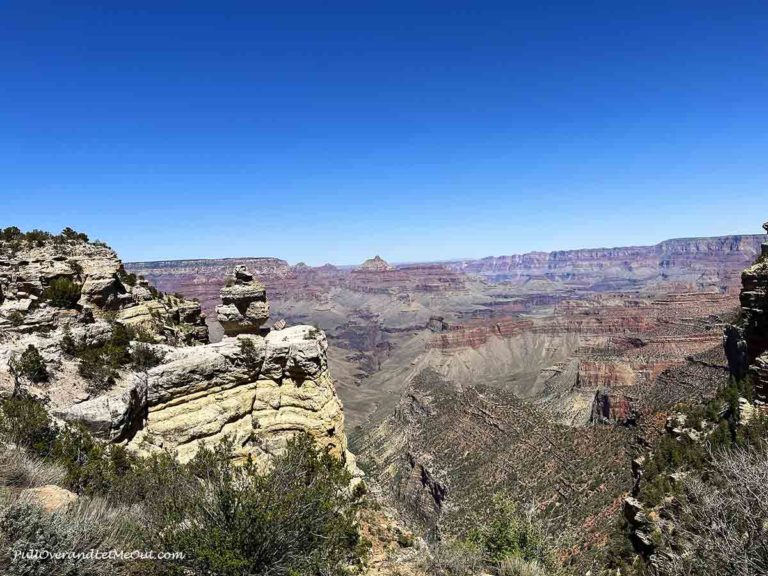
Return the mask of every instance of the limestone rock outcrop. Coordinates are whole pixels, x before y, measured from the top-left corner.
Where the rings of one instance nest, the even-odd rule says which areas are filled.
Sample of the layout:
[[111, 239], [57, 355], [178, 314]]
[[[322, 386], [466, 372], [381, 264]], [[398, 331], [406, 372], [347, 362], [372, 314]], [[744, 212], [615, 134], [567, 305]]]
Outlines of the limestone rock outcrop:
[[[231, 338], [211, 345], [199, 304], [178, 294], [161, 294], [144, 279], [125, 272], [115, 253], [106, 246], [81, 239], [70, 241], [42, 233], [31, 241], [19, 231], [19, 240], [7, 245], [0, 237], [0, 391], [8, 395], [17, 389], [19, 377], [8, 368], [12, 360], [33, 345], [50, 375], [43, 386], [24, 377], [23, 390], [45, 401], [50, 414], [60, 423], [82, 422], [97, 438], [125, 445], [141, 454], [165, 449], [188, 461], [204, 443], [211, 446], [227, 437], [233, 440], [238, 460], [250, 456], [265, 467], [295, 434], [307, 432], [322, 447], [345, 461], [352, 473], [358, 473], [354, 458], [347, 450], [343, 410], [328, 369], [326, 334], [311, 326], [295, 326], [272, 331], [260, 328], [269, 315], [265, 289], [243, 266], [236, 268], [228, 286], [221, 290], [223, 304], [218, 311]], [[107, 388], [90, 388], [82, 369], [81, 351], [112, 345], [117, 333], [130, 360], [116, 367]], [[153, 362], [142, 365], [139, 352]], [[56, 291], [47, 290], [57, 282]]]
[[132, 374], [129, 382], [115, 390], [111, 390], [105, 394], [72, 405], [63, 409], [53, 411], [53, 415], [69, 422], [81, 422], [95, 437], [110, 441], [121, 441], [133, 434], [146, 418], [147, 402], [147, 377], [142, 374]]
[[327, 341], [323, 333], [309, 326], [294, 326], [283, 330], [270, 332], [265, 336], [243, 335], [200, 347], [176, 350], [168, 356], [165, 362], [147, 372], [147, 414], [144, 426], [128, 444], [142, 453], [163, 449], [174, 451], [183, 462], [192, 458], [202, 444], [212, 445], [226, 436], [234, 441], [237, 457], [246, 458], [249, 454], [259, 463], [265, 464], [283, 449], [289, 439], [298, 432], [307, 432], [322, 446], [341, 458], [354, 468], [354, 459], [347, 451], [343, 411], [328, 370], [326, 355]]
[[742, 289], [740, 294], [741, 320], [738, 325], [727, 327], [723, 339], [730, 371], [735, 378], [743, 378], [748, 374], [752, 376], [756, 401], [763, 405], [768, 404], [768, 241], [761, 245], [761, 253], [756, 262], [742, 273]]
[[[123, 324], [142, 328], [164, 341], [181, 344], [191, 344], [208, 341], [208, 334], [199, 303], [176, 296], [160, 294], [145, 281], [126, 272], [115, 252], [104, 244], [52, 237], [32, 242], [21, 239], [13, 242], [0, 241], [0, 327], [17, 333], [34, 332], [43, 329], [52, 330], [63, 323], [74, 320], [89, 322], [109, 316]], [[64, 282], [71, 291], [67, 307], [50, 301], [48, 290], [57, 282]]]
[[269, 318], [269, 308], [264, 285], [254, 278], [244, 265], [236, 266], [229, 283], [220, 291], [222, 305], [216, 307], [217, 319], [222, 326], [226, 335], [231, 336], [248, 333], [254, 335]]

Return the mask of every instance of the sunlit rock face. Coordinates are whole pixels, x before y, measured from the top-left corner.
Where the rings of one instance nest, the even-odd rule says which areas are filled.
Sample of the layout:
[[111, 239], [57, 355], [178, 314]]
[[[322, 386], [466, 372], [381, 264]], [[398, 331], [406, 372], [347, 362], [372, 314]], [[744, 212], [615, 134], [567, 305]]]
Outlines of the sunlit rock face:
[[195, 349], [178, 349], [162, 364], [147, 373], [147, 413], [145, 425], [131, 441], [129, 446], [146, 453], [162, 449], [174, 451], [183, 462], [192, 458], [202, 444], [212, 445], [226, 437], [234, 441], [237, 458], [251, 457], [264, 464], [283, 449], [290, 438], [298, 432], [306, 432], [315, 438], [317, 444], [350, 463], [353, 458], [347, 453], [343, 411], [328, 369], [326, 356], [327, 342], [323, 333], [309, 326], [295, 326], [261, 336], [243, 335]]
[[257, 281], [244, 265], [238, 265], [235, 269], [227, 284], [220, 292], [222, 305], [216, 307], [217, 318], [223, 329], [225, 334], [229, 336], [246, 333], [256, 334], [269, 317], [269, 308], [264, 285]]
[[[345, 461], [351, 471], [357, 473], [354, 458], [347, 450], [343, 410], [328, 368], [326, 334], [313, 326], [299, 325], [271, 331], [261, 327], [269, 315], [265, 290], [243, 265], [234, 269], [228, 284], [221, 291], [223, 309], [233, 308], [224, 341], [210, 345], [200, 304], [177, 295], [159, 293], [148, 281], [125, 271], [115, 252], [103, 245], [82, 240], [68, 241], [52, 237], [36, 242], [0, 243], [0, 394], [12, 394], [18, 384], [28, 393], [45, 401], [49, 412], [60, 423], [82, 423], [97, 437], [145, 454], [164, 449], [186, 462], [204, 445], [212, 446], [226, 437], [234, 441], [236, 460], [249, 458], [266, 467], [297, 433], [309, 433], [318, 446]], [[79, 351], [96, 350], [122, 329], [129, 339], [121, 344], [132, 360], [118, 366], [109, 382], [94, 390], [80, 371]], [[47, 370], [46, 382], [36, 383], [13, 373], [11, 361], [31, 346], [37, 350]], [[154, 353], [157, 362], [146, 366], [132, 362], [135, 350]], [[53, 301], [48, 288], [58, 281], [66, 290], [65, 304]]]

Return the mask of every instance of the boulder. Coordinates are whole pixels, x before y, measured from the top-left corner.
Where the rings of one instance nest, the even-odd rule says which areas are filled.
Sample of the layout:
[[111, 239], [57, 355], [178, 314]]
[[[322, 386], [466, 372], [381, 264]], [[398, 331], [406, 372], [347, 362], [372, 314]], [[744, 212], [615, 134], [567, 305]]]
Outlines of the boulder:
[[124, 389], [110, 392], [104, 395], [73, 405], [64, 411], [54, 412], [54, 415], [68, 422], [80, 422], [96, 437], [110, 441], [119, 441], [130, 435], [141, 425], [146, 415], [147, 403], [147, 382], [141, 375], [135, 375], [130, 384]]
[[78, 497], [75, 493], [55, 485], [44, 485], [46, 486], [25, 489], [20, 494], [20, 499], [25, 502], [38, 506], [48, 513], [55, 512], [72, 504], [77, 501]]

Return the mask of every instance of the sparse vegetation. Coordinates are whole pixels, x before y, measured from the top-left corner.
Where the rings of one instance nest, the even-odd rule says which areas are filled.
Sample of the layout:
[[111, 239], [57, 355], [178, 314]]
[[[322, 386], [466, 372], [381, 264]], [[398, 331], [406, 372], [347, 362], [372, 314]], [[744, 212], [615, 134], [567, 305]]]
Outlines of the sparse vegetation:
[[81, 294], [81, 289], [79, 285], [70, 279], [65, 277], [61, 277], [54, 280], [43, 292], [42, 299], [54, 306], [60, 308], [72, 309], [76, 308]]
[[147, 344], [142, 342], [139, 342], [134, 345], [130, 353], [131, 359], [131, 364], [136, 368], [140, 370], [147, 370], [156, 366], [162, 363], [164, 356], [164, 354]]
[[253, 342], [250, 338], [239, 338], [239, 348], [244, 360], [246, 367], [250, 373], [257, 373], [261, 367], [261, 363], [255, 346]]
[[26, 349], [20, 356], [11, 358], [9, 362], [9, 368], [17, 380], [22, 377], [27, 379], [34, 383], [40, 383], [48, 381], [49, 376], [44, 359], [38, 350], [33, 344], [29, 344]]
[[0, 485], [22, 488], [42, 486], [52, 484], [60, 485], [64, 480], [66, 472], [61, 466], [31, 455], [22, 446], [1, 446], [0, 451]]
[[310, 436], [299, 436], [290, 442], [284, 454], [276, 458], [270, 471], [260, 471], [251, 462], [236, 466], [231, 459], [232, 444], [225, 442], [213, 448], [202, 448], [191, 462], [182, 464], [165, 452], [143, 459], [116, 445], [108, 445], [93, 438], [81, 425], [55, 429], [41, 404], [31, 399], [7, 399], [0, 402], [0, 436], [8, 442], [20, 438], [20, 431], [36, 430], [45, 432], [33, 456], [0, 453], [0, 484], [22, 486], [54, 481], [82, 495], [75, 507], [50, 516], [12, 499], [0, 501], [0, 566], [15, 566], [9, 574], [91, 574], [97, 563], [84, 563], [75, 568], [65, 563], [67, 571], [48, 562], [9, 564], [9, 553], [33, 544], [46, 549], [54, 543], [68, 552], [86, 547], [132, 549], [136, 547], [185, 553], [185, 559], [168, 563], [136, 563], [129, 567], [108, 561], [100, 565], [105, 574], [157, 574], [216, 574], [221, 576], [248, 574], [346, 574], [359, 564], [363, 549], [354, 520], [358, 504], [348, 491], [350, 476], [340, 461], [324, 452], [317, 451]]
[[732, 450], [712, 453], [708, 458], [709, 464], [706, 475], [696, 475], [684, 480], [680, 492], [681, 512], [676, 520], [676, 536], [687, 543], [687, 553], [683, 555], [663, 555], [658, 560], [659, 572], [666, 576], [682, 576], [690, 574], [768, 574], [768, 540], [766, 536], [768, 513], [768, 461], [764, 450], [736, 448]]
[[[130, 510], [117, 508], [110, 503], [100, 499], [82, 499], [62, 510], [49, 515], [32, 504], [10, 497], [0, 503], [0, 564], [6, 576], [108, 576], [116, 574], [128, 574], [129, 569], [123, 562], [98, 560], [79, 560], [75, 557], [43, 560], [15, 555], [32, 550], [48, 550], [81, 553], [87, 553], [91, 550], [131, 550], [136, 548], [138, 522], [132, 519]], [[116, 571], [121, 563], [124, 567], [120, 572]]]
[[12, 252], [16, 252], [25, 244], [40, 247], [51, 241], [57, 244], [60, 244], [72, 241], [77, 242], [89, 242], [87, 234], [77, 232], [69, 227], [65, 228], [60, 234], [55, 235], [48, 232], [36, 229], [29, 232], [22, 232], [18, 227], [12, 226], [0, 230], [0, 241]]
[[738, 425], [738, 397], [750, 399], [752, 394], [752, 384], [747, 380], [731, 381], [714, 399], [704, 406], [697, 405], [681, 408], [681, 413], [686, 416], [686, 422], [695, 430], [702, 431], [702, 421], [710, 428], [704, 441], [696, 441], [684, 436], [677, 438], [667, 435], [663, 436], [643, 470], [644, 477], [638, 497], [644, 504], [653, 506], [659, 504], [666, 495], [675, 493], [677, 489], [670, 477], [671, 473], [677, 471], [700, 471], [706, 469], [710, 461], [711, 452], [733, 448], [762, 447], [768, 440], [768, 418], [757, 416], [747, 425]]
[[523, 514], [515, 502], [499, 494], [494, 497], [491, 509], [483, 512], [482, 517], [478, 516], [474, 527], [465, 539], [450, 539], [433, 546], [432, 560], [427, 567], [428, 572], [437, 576], [469, 576], [485, 572], [503, 576], [544, 576], [558, 574], [561, 570], [555, 558], [552, 542], [542, 524], [536, 520], [531, 511]]
[[69, 351], [74, 350], [74, 356], [80, 360], [78, 368], [80, 375], [88, 381], [88, 389], [92, 394], [107, 390], [113, 386], [116, 379], [119, 375], [118, 369], [132, 361], [129, 345], [131, 341], [135, 339], [136, 334], [133, 329], [113, 321], [111, 334], [109, 340], [103, 344], [96, 346], [80, 346], [76, 344], [72, 347], [73, 342], [67, 341], [66, 346]]
[[[164, 549], [184, 551], [187, 558], [181, 563], [195, 573], [220, 575], [263, 574], [342, 574], [349, 565], [356, 563], [359, 555], [359, 538], [354, 522], [355, 503], [346, 495], [350, 477], [338, 460], [324, 453], [317, 452], [309, 436], [299, 436], [290, 442], [284, 454], [275, 458], [273, 470], [260, 474], [253, 465], [234, 466], [229, 457], [230, 445], [221, 445], [213, 450], [202, 450], [174, 483], [174, 491], [165, 490], [153, 503], [152, 532]], [[199, 478], [204, 482], [205, 489], [200, 491]]]
[[118, 271], [118, 276], [121, 282], [129, 286], [134, 286], [138, 283], [138, 278], [136, 274], [132, 273], [128, 273], [125, 269], [121, 267]]
[[477, 544], [486, 563], [497, 568], [505, 561], [513, 558], [529, 562], [536, 562], [547, 567], [554, 567], [554, 561], [545, 531], [534, 519], [532, 513], [522, 513], [515, 502], [503, 497], [497, 496], [489, 515], [490, 521], [480, 524], [471, 536], [471, 540]]
[[73, 241], [88, 242], [89, 240], [88, 236], [84, 233], [78, 232], [69, 227], [65, 227], [60, 234], [60, 238], [61, 237], [67, 240]]
[[8, 316], [9, 321], [13, 327], [17, 327], [21, 326], [24, 322], [24, 315], [17, 310], [11, 312]]
[[[693, 439], [686, 433], [678, 435], [664, 434], [642, 468], [643, 476], [637, 496], [646, 509], [658, 508], [666, 518], [674, 517], [675, 529], [674, 539], [658, 531], [651, 532], [654, 546], [672, 550], [673, 554], [660, 554], [654, 574], [661, 576], [706, 573], [731, 574], [759, 574], [768, 564], [768, 548], [753, 545], [762, 538], [760, 530], [751, 522], [753, 518], [768, 517], [757, 509], [758, 490], [748, 498], [755, 498], [754, 506], [748, 506], [744, 500], [745, 492], [730, 485], [731, 481], [748, 484], [748, 477], [759, 472], [758, 460], [763, 459], [768, 448], [768, 418], [758, 413], [747, 423], [740, 423], [738, 417], [738, 397], [751, 398], [753, 386], [749, 380], [733, 380], [707, 404], [678, 407], [678, 412], [685, 416], [685, 426], [701, 434], [701, 439]], [[612, 569], [620, 569], [622, 574], [644, 574], [646, 568], [630, 544], [628, 524], [623, 520], [617, 523], [616, 530], [605, 556], [605, 564]], [[681, 555], [682, 549], [693, 546], [698, 549], [693, 556]], [[718, 522], [717, 515], [722, 512], [731, 520]], [[736, 462], [744, 464], [738, 472]], [[768, 479], [767, 469], [760, 472]], [[735, 480], [742, 473], [744, 478]]]

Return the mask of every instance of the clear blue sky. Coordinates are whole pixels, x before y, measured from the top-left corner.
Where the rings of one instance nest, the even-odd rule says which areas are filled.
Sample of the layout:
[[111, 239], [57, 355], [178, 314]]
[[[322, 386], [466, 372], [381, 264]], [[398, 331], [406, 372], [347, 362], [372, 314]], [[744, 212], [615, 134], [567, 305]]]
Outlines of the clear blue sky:
[[149, 1], [49, 2], [10, 0], [0, 5], [0, 225], [57, 230], [69, 225], [111, 244], [125, 260], [266, 255], [311, 263], [356, 263], [376, 253], [392, 261], [430, 260], [556, 249], [652, 243], [671, 237], [759, 232], [768, 212], [768, 2], [606, 2], [376, 2]]

